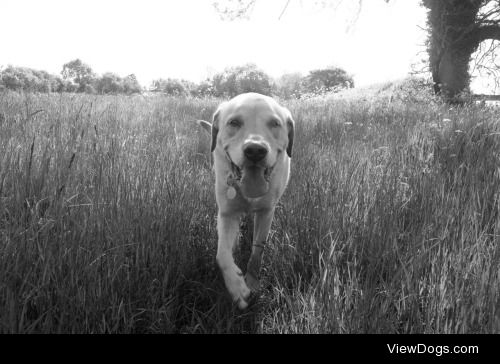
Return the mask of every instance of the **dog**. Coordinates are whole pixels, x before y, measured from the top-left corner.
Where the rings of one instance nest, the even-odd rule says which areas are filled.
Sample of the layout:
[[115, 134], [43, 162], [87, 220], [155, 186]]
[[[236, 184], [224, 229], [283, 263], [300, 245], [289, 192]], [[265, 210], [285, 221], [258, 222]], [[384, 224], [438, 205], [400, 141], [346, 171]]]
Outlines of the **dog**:
[[[263, 252], [271, 226], [276, 205], [286, 188], [290, 174], [290, 164], [294, 139], [294, 121], [289, 110], [277, 103], [273, 98], [256, 93], [245, 93], [221, 104], [214, 113], [212, 123], [199, 119], [198, 124], [211, 133], [211, 151], [213, 155], [213, 167], [215, 171], [215, 189], [218, 212], [217, 222], [218, 242], [216, 261], [222, 273], [226, 287], [234, 301], [240, 309], [246, 309], [251, 292], [257, 291], [259, 287], [259, 274]], [[233, 248], [238, 239], [240, 218], [245, 212], [254, 214], [254, 226], [252, 250], [244, 277], [239, 267], [234, 263]]]

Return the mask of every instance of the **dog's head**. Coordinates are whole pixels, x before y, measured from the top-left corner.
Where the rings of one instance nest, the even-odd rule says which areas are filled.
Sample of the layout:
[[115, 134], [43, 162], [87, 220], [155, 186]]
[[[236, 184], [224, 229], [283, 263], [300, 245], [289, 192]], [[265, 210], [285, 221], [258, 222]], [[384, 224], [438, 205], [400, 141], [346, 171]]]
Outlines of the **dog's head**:
[[294, 135], [294, 122], [289, 111], [270, 97], [254, 93], [247, 93], [238, 96], [220, 105], [214, 114], [211, 128], [212, 138], [212, 152], [217, 149], [225, 155], [241, 179], [242, 190], [247, 197], [259, 197], [266, 193], [269, 187], [269, 181], [277, 162], [286, 157], [285, 153], [291, 158]]

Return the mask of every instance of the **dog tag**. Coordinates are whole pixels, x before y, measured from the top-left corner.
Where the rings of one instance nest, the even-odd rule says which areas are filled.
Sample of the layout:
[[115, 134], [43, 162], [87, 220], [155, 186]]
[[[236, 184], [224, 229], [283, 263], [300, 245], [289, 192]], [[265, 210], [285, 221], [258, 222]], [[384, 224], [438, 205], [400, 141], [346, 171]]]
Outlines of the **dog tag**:
[[228, 199], [234, 199], [236, 196], [236, 191], [234, 187], [230, 186], [227, 191], [226, 195]]

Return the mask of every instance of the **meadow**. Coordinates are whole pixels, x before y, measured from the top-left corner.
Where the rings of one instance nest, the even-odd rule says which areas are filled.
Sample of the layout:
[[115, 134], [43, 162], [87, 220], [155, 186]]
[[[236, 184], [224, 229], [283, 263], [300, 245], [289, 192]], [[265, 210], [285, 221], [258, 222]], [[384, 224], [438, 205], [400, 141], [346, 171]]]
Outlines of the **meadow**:
[[[220, 99], [185, 99], [162, 96], [104, 96], [69, 94], [21, 94], [5, 92], [0, 93], [0, 333], [500, 333], [500, 109], [475, 105], [451, 107], [418, 95], [352, 95], [285, 101], [296, 122], [291, 181], [277, 209], [264, 257], [260, 293], [248, 310], [240, 311], [231, 303], [216, 263], [216, 211], [208, 135], [193, 120], [210, 118]], [[234, 256], [242, 268], [250, 254], [251, 220], [242, 220], [242, 235]]]

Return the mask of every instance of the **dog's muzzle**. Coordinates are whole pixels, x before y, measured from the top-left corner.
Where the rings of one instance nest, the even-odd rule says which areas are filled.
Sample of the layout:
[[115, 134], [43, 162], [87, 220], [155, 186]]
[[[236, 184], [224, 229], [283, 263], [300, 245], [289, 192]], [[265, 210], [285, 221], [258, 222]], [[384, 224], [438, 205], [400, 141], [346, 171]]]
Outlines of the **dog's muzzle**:
[[[226, 157], [229, 162], [231, 166], [231, 174], [228, 178], [233, 182], [241, 182], [242, 177], [243, 175], [242, 171], [242, 167], [240, 167], [232, 161], [232, 160], [227, 152], [226, 153]], [[264, 174], [264, 179], [268, 182], [269, 182], [276, 163], [273, 166], [265, 167]]]
[[267, 148], [260, 144], [256, 143], [249, 143], [245, 145], [243, 149], [243, 153], [246, 159], [254, 163], [257, 163], [261, 161], [267, 156], [268, 152]]
[[246, 159], [244, 163], [244, 168], [254, 168], [258, 169], [260, 168], [264, 169], [264, 179], [269, 182], [274, 166], [267, 166], [264, 160], [269, 153], [269, 149], [265, 144], [253, 141], [247, 141], [243, 146], [243, 154]]
[[267, 149], [261, 148], [252, 148], [248, 149], [244, 149], [245, 160], [242, 166], [237, 166], [226, 151], [226, 155], [231, 167], [231, 171], [228, 176], [226, 182], [229, 187], [227, 194], [228, 199], [232, 199], [239, 193], [246, 197], [254, 198], [264, 195], [269, 190], [269, 184], [275, 165], [268, 167], [262, 162], [268, 154]]

